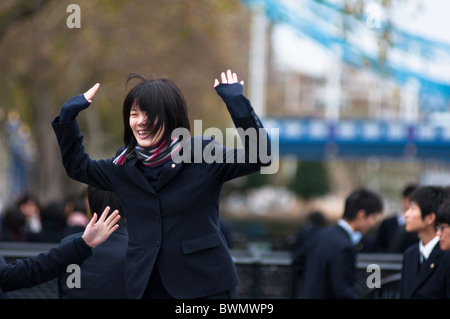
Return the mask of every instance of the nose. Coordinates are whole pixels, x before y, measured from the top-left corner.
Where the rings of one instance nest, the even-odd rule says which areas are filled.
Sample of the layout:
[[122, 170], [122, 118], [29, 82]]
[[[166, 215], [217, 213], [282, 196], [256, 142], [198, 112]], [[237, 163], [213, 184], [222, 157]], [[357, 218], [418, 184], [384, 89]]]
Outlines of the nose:
[[147, 115], [145, 114], [141, 114], [140, 116], [139, 114], [138, 123], [140, 125], [146, 125], [147, 123]]

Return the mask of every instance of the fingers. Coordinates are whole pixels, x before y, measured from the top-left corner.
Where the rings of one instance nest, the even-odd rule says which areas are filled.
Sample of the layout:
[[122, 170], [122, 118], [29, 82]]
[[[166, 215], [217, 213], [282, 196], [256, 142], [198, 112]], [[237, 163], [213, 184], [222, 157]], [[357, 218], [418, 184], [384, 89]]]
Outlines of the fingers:
[[226, 84], [230, 84], [238, 82], [237, 81], [237, 77], [236, 73], [232, 73], [231, 70], [227, 70], [227, 72], [222, 72], [221, 76], [222, 80], [222, 83]]
[[237, 77], [236, 73], [232, 73], [231, 70], [227, 70], [227, 73], [228, 83], [235, 83], [239, 81], [237, 81]]
[[114, 217], [113, 219], [109, 221], [110, 218], [108, 218], [106, 222], [107, 222], [106, 228], [108, 235], [108, 236], [114, 232], [119, 226], [117, 223], [120, 219], [120, 215], [116, 215], [119, 213], [117, 210], [115, 210], [112, 215], [114, 215]]
[[104, 222], [110, 210], [110, 207], [108, 206], [106, 207], [105, 208], [99, 220], [99, 222]]
[[117, 223], [116, 225], [115, 225], [110, 229], [109, 229], [108, 233], [109, 235], [113, 233], [119, 226]]
[[225, 84], [229, 83], [228, 82], [226, 74], [223, 72], [221, 74], [222, 83]]
[[[227, 70], [226, 74], [225, 72], [222, 72], [221, 75], [221, 80], [223, 84], [229, 84], [238, 83], [238, 82], [242, 85], [244, 85], [244, 81], [239, 82], [238, 79], [237, 74], [232, 72], [231, 70]], [[214, 86], [215, 87], [220, 84], [219, 80], [215, 79]]]
[[88, 225], [92, 226], [96, 223], [97, 219], [97, 214], [95, 213], [94, 212], [93, 216], [90, 221]]
[[96, 93], [100, 85], [101, 84], [97, 83], [95, 85], [86, 92], [85, 91], [84, 96], [89, 103], [92, 103], [92, 99]]
[[119, 220], [120, 218], [119, 212], [120, 211], [116, 210], [106, 219], [105, 223], [107, 228], [109, 229], [115, 225]]

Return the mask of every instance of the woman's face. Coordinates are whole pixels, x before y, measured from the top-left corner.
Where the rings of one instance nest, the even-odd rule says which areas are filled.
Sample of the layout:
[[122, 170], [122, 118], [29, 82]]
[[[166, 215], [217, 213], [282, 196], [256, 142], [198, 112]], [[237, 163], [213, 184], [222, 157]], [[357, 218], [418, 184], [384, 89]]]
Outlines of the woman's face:
[[150, 131], [146, 131], [148, 120], [147, 114], [140, 109], [138, 105], [135, 105], [131, 107], [129, 119], [129, 124], [136, 140], [139, 146], [146, 148], [153, 147], [158, 143], [160, 139], [163, 134], [163, 129], [156, 133]]

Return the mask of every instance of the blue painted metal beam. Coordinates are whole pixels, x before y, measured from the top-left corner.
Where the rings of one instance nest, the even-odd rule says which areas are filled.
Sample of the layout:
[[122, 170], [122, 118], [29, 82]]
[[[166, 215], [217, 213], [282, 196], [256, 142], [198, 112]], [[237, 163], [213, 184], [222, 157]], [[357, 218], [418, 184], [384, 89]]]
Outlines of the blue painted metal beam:
[[330, 158], [353, 159], [382, 158], [389, 159], [413, 159], [443, 161], [450, 161], [450, 127], [446, 127], [423, 123], [410, 123], [398, 121], [358, 120], [342, 120], [338, 122], [307, 118], [275, 118], [267, 117], [262, 121], [269, 133], [274, 129], [278, 129], [279, 147], [280, 156], [292, 155], [304, 160], [321, 160]]

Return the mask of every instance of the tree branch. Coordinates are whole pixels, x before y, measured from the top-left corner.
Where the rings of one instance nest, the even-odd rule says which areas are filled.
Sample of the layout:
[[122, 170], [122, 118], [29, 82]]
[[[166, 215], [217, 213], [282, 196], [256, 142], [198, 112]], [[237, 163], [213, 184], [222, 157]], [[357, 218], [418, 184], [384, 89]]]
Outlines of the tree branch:
[[52, 0], [36, 0], [32, 1], [28, 0], [22, 0], [20, 1], [16, 1], [9, 7], [1, 12], [0, 13], [0, 41], [9, 28], [15, 24], [28, 18], [32, 16], [41, 10], [45, 5]]

